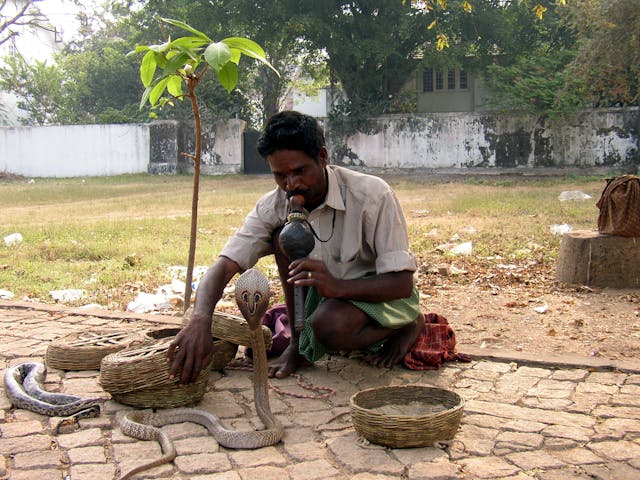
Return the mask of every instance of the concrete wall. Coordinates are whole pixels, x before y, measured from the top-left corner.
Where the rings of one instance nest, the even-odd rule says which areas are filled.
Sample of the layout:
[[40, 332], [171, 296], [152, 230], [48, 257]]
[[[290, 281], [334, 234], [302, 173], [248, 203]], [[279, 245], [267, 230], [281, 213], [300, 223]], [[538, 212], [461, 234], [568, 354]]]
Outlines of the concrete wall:
[[18, 127], [0, 128], [0, 171], [31, 177], [105, 176], [131, 173], [146, 172], [149, 161], [149, 126], [144, 124], [135, 125], [92, 125], [70, 126]]
[[[0, 171], [30, 177], [57, 177], [106, 176], [135, 173], [172, 174], [193, 171], [193, 162], [181, 153], [194, 153], [194, 131], [190, 126], [174, 121], [161, 121], [148, 124], [108, 125], [83, 125], [28, 127], [0, 127]], [[202, 174], [237, 173], [241, 171], [243, 154], [242, 147], [242, 138], [245, 122], [238, 120], [232, 120], [226, 123], [220, 123], [203, 130]]]
[[[631, 108], [588, 111], [568, 121], [537, 123], [535, 118], [524, 116], [478, 113], [448, 113], [382, 116], [376, 119], [375, 133], [353, 135], [345, 138], [327, 121], [325, 125], [332, 163], [377, 170], [386, 169], [496, 169], [535, 169], [539, 167], [574, 168], [601, 167], [627, 168], [640, 166], [640, 108]], [[174, 174], [193, 171], [193, 161], [182, 156], [182, 152], [194, 153], [194, 133], [192, 127], [172, 120], [147, 124], [115, 125], [92, 125], [0, 128], [0, 171], [30, 177], [104, 176], [132, 173]], [[206, 127], [203, 135], [202, 174], [239, 173], [243, 171], [243, 134], [246, 123], [238, 119]]]
[[640, 109], [634, 108], [597, 110], [583, 113], [570, 120], [538, 122], [534, 117], [483, 113], [449, 113], [383, 116], [376, 119], [375, 133], [359, 133], [346, 138], [328, 127], [328, 135], [332, 163], [375, 169], [422, 168], [431, 169], [498, 168], [577, 167], [620, 167], [640, 165]]
[[[243, 134], [247, 123], [237, 119], [232, 119], [226, 122], [219, 122], [211, 126], [203, 126], [201, 174], [208, 175], [238, 173], [242, 172], [243, 146]], [[181, 152], [195, 152], [195, 138], [193, 126], [183, 123], [180, 134]], [[193, 172], [193, 162], [182, 155], [178, 159], [178, 169], [181, 173], [188, 172]]]

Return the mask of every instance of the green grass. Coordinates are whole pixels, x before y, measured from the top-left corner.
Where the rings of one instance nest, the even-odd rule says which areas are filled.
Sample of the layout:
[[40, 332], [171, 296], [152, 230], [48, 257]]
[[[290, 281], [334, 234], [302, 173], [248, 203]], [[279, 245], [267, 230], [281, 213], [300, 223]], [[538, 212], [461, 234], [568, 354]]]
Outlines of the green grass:
[[[22, 179], [0, 182], [0, 238], [18, 231], [25, 240], [14, 247], [0, 242], [0, 289], [12, 291], [16, 296], [51, 302], [50, 290], [81, 288], [88, 293], [78, 304], [97, 303], [122, 310], [139, 290], [152, 292], [172, 279], [168, 267], [186, 264], [189, 240], [192, 176], [127, 175], [114, 177], [75, 179], [38, 179], [30, 183]], [[407, 217], [411, 247], [423, 266], [448, 261], [447, 254], [435, 250], [437, 246], [458, 237], [458, 242], [473, 241], [474, 253], [464, 261], [481, 269], [489, 257], [498, 256], [510, 262], [526, 261], [533, 258], [554, 262], [561, 240], [549, 232], [550, 225], [568, 223], [574, 228], [595, 228], [598, 211], [595, 204], [604, 185], [604, 177], [571, 177], [536, 180], [518, 178], [440, 183], [415, 176], [387, 177], [396, 192]], [[257, 199], [275, 186], [270, 176], [227, 175], [201, 178], [199, 224], [196, 265], [211, 265], [229, 236], [236, 230]], [[559, 202], [558, 195], [564, 190], [581, 190], [594, 198], [585, 201]], [[269, 258], [260, 262], [273, 275]]]

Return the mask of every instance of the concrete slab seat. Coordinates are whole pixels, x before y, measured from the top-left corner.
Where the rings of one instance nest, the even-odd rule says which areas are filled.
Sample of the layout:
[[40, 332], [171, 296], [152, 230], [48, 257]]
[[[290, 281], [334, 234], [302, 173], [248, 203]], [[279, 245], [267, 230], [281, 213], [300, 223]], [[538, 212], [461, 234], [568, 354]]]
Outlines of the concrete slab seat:
[[627, 237], [607, 235], [591, 230], [577, 230], [564, 234], [561, 245], [557, 266], [557, 280], [567, 283], [590, 286], [616, 288], [640, 288], [640, 237]]

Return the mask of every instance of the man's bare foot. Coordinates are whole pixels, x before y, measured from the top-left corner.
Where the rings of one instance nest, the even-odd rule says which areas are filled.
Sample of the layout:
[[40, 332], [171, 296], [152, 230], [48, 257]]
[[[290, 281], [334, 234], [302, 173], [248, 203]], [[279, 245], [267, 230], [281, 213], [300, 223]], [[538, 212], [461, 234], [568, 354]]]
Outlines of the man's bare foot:
[[400, 362], [413, 346], [418, 336], [424, 325], [425, 320], [424, 316], [421, 312], [415, 321], [399, 329], [385, 341], [382, 347], [377, 352], [364, 356], [363, 360], [372, 365], [383, 368], [391, 368], [396, 364]]
[[296, 372], [299, 367], [304, 365], [308, 365], [311, 363], [298, 352], [298, 345], [291, 343], [284, 351], [278, 359], [269, 366], [268, 374], [269, 378], [278, 378], [280, 379], [285, 378]]

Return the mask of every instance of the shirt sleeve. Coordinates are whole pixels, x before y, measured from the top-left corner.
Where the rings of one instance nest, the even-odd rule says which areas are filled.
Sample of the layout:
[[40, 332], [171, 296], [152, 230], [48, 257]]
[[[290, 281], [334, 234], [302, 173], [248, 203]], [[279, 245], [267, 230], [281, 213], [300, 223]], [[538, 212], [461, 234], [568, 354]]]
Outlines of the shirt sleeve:
[[380, 274], [401, 271], [417, 271], [418, 265], [415, 256], [409, 251], [408, 235], [406, 222], [399, 201], [390, 188], [383, 197], [379, 209], [374, 236], [375, 240], [376, 260], [376, 272]]
[[260, 258], [272, 253], [272, 237], [274, 230], [284, 224], [286, 216], [286, 207], [279, 206], [281, 194], [277, 189], [260, 198], [254, 208], [245, 218], [241, 227], [227, 242], [220, 254], [234, 261], [243, 269], [248, 269], [254, 266]]

